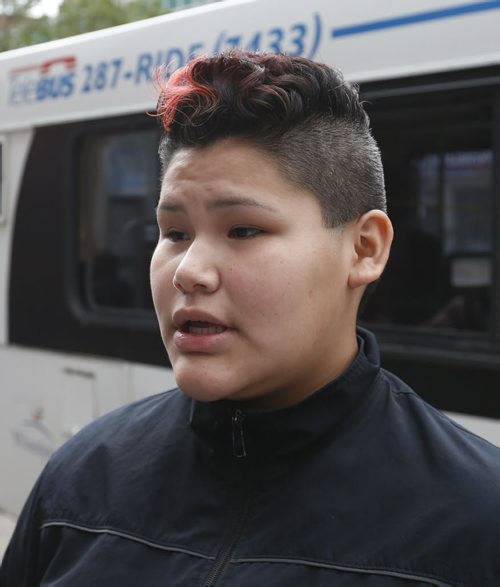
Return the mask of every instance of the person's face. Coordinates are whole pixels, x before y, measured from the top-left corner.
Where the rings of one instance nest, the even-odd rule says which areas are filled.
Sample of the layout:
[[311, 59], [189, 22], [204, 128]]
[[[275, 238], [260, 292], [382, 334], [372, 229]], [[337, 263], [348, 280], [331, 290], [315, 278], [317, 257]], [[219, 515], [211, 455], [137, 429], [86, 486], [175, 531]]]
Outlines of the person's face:
[[245, 401], [264, 407], [284, 406], [297, 402], [341, 373], [356, 354], [355, 323], [357, 301], [347, 283], [353, 256], [349, 228], [333, 229], [325, 227], [319, 203], [312, 193], [289, 182], [269, 156], [244, 142], [230, 139], [202, 148], [184, 148], [174, 155], [164, 176], [158, 208], [159, 240], [151, 264], [152, 293], [163, 339], [179, 386], [187, 395], [203, 401], [226, 399]]

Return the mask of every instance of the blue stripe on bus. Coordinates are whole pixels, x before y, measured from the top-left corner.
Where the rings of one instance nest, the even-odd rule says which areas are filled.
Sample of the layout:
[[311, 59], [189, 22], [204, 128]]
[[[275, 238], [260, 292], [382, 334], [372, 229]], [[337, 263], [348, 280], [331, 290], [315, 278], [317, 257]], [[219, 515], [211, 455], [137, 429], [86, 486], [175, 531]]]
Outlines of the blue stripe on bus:
[[365, 33], [390, 28], [405, 26], [423, 22], [452, 17], [471, 13], [500, 8], [500, 0], [491, 0], [493, 1], [478, 2], [447, 8], [387, 19], [363, 23], [356, 25], [338, 28], [331, 31], [331, 37], [337, 37], [346, 36]]

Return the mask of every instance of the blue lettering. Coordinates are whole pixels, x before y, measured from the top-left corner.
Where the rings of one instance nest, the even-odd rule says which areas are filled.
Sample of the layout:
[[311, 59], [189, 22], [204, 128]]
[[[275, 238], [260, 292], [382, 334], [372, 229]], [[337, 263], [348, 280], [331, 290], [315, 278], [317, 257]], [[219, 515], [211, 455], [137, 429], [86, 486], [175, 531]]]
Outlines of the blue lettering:
[[86, 93], [91, 91], [91, 89], [92, 89], [90, 84], [92, 76], [93, 69], [92, 66], [88, 64], [84, 66], [85, 76], [85, 80], [81, 90], [82, 93]]
[[232, 48], [237, 48], [241, 47], [241, 43], [242, 37], [239, 35], [234, 35], [236, 36], [226, 38], [226, 46], [228, 46]]
[[219, 35], [215, 44], [213, 52], [214, 53], [216, 54], [220, 52], [221, 48], [223, 45], [225, 39], [225, 35], [226, 35], [225, 31], [222, 31]]
[[36, 97], [37, 101], [44, 101], [47, 96], [49, 90], [48, 85], [48, 81], [50, 86], [50, 80], [46, 78], [41, 78], [43, 79], [40, 79], [37, 86]]
[[13, 80], [11, 84], [9, 96], [9, 102], [14, 105], [20, 104], [33, 101], [36, 95], [36, 84], [35, 80], [31, 79], [26, 80], [20, 79], [22, 80]]
[[268, 44], [268, 48], [274, 52], [278, 54], [283, 53], [282, 43], [284, 36], [284, 30], [281, 28], [274, 28], [267, 32], [271, 38]]
[[61, 91], [60, 95], [66, 97], [70, 96], [73, 93], [75, 85], [74, 86], [75, 74], [73, 71], [72, 73], [62, 76], [61, 81]]
[[23, 85], [23, 95], [24, 101], [29, 102], [36, 100], [37, 83], [36, 81], [32, 79]]
[[322, 35], [322, 26], [321, 17], [319, 13], [314, 13], [314, 22], [315, 24], [314, 29], [315, 31], [313, 43], [311, 50], [308, 56], [309, 59], [313, 59], [320, 44]]
[[56, 78], [51, 78], [48, 85], [49, 89], [49, 93], [50, 97], [54, 98], [58, 98], [59, 96], [59, 88], [58, 79]]
[[37, 101], [43, 101], [49, 98], [55, 99], [61, 97], [65, 97], [69, 96], [73, 93], [75, 73], [74, 72], [57, 77], [44, 77], [39, 80], [36, 89], [36, 97]]
[[138, 84], [142, 81], [149, 82], [152, 77], [152, 72], [153, 56], [149, 53], [144, 53], [139, 56], [138, 61], [136, 72], [135, 83]]
[[195, 43], [190, 46], [188, 54], [188, 60], [192, 59], [204, 51], [204, 44], [202, 43]]
[[97, 66], [95, 79], [94, 84], [95, 89], [99, 91], [103, 90], [105, 88], [107, 81], [107, 64], [104, 62], [102, 62]]
[[261, 32], [256, 32], [246, 47], [246, 50], [250, 51], [257, 52], [260, 50], [261, 44], [261, 36], [262, 38]]
[[113, 67], [113, 74], [110, 86], [113, 88], [115, 87], [119, 79], [123, 60], [122, 58], [117, 58], [119, 59], [115, 59], [110, 63]]
[[169, 75], [178, 68], [183, 66], [186, 62], [183, 51], [179, 48], [172, 48], [167, 51], [164, 62], [167, 66]]
[[22, 101], [23, 93], [23, 85], [20, 83], [12, 82], [11, 84], [9, 96], [9, 102], [12, 104], [17, 104]]
[[295, 34], [292, 35], [291, 41], [295, 48], [294, 51], [290, 51], [287, 53], [291, 56], [303, 56], [305, 52], [305, 40], [307, 33], [307, 26], [299, 23], [291, 27], [291, 31]]
[[164, 55], [163, 51], [158, 51], [156, 55], [156, 67], [158, 68], [164, 64]]

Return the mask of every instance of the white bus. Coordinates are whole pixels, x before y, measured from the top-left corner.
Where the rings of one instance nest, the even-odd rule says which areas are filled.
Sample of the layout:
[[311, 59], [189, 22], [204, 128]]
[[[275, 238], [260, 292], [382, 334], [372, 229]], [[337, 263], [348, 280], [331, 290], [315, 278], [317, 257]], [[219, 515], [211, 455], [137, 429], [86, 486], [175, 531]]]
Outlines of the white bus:
[[50, 453], [90, 420], [116, 406], [174, 386], [152, 309], [148, 277], [149, 259], [157, 238], [154, 211], [159, 186], [156, 150], [160, 131], [155, 117], [145, 114], [154, 111], [156, 94], [151, 78], [156, 67], [167, 62], [173, 70], [194, 55], [236, 47], [306, 56], [341, 68], [349, 79], [359, 82], [384, 159], [390, 211], [397, 235], [388, 270], [367, 306], [362, 320], [379, 335], [385, 365], [408, 381], [429, 402], [455, 415], [470, 428], [500, 445], [500, 66], [500, 2], [452, 0], [352, 0], [346, 3], [329, 0], [229, 0], [132, 24], [0, 54], [0, 149], [1, 153], [0, 242], [0, 507], [16, 514]]

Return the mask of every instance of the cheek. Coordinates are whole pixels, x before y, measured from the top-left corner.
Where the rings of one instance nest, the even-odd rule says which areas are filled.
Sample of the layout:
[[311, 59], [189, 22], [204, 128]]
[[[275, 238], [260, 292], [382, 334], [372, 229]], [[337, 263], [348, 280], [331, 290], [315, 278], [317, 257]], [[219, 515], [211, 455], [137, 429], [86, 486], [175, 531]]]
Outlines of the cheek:
[[154, 304], [157, 311], [168, 300], [173, 289], [173, 275], [171, 266], [163, 257], [159, 248], [157, 247], [154, 252], [151, 260], [150, 269], [150, 278], [152, 295]]
[[283, 315], [289, 319], [290, 313], [299, 302], [299, 298], [303, 298], [303, 291], [297, 281], [300, 277], [300, 271], [296, 269], [296, 264], [286, 259], [281, 259], [277, 256], [267, 255], [251, 266], [240, 264], [235, 265], [228, 269], [227, 275], [229, 284], [228, 291], [235, 305], [248, 313], [248, 318], [268, 320], [276, 319]]
[[150, 267], [150, 278], [152, 293], [154, 298], [158, 286], [159, 276], [161, 265], [160, 263], [158, 249], [155, 249], [151, 260]]
[[249, 319], [260, 320], [260, 326], [274, 327], [274, 331], [290, 335], [300, 333], [305, 336], [305, 329], [321, 329], [337, 315], [336, 309], [343, 311], [343, 299], [346, 279], [344, 267], [338, 255], [332, 255], [329, 247], [318, 248], [309, 246], [300, 249], [289, 247], [286, 251], [280, 250], [279, 253], [262, 258], [249, 269], [248, 265], [235, 265], [230, 273], [232, 285], [231, 289], [237, 298], [233, 301], [241, 308], [245, 308]]

